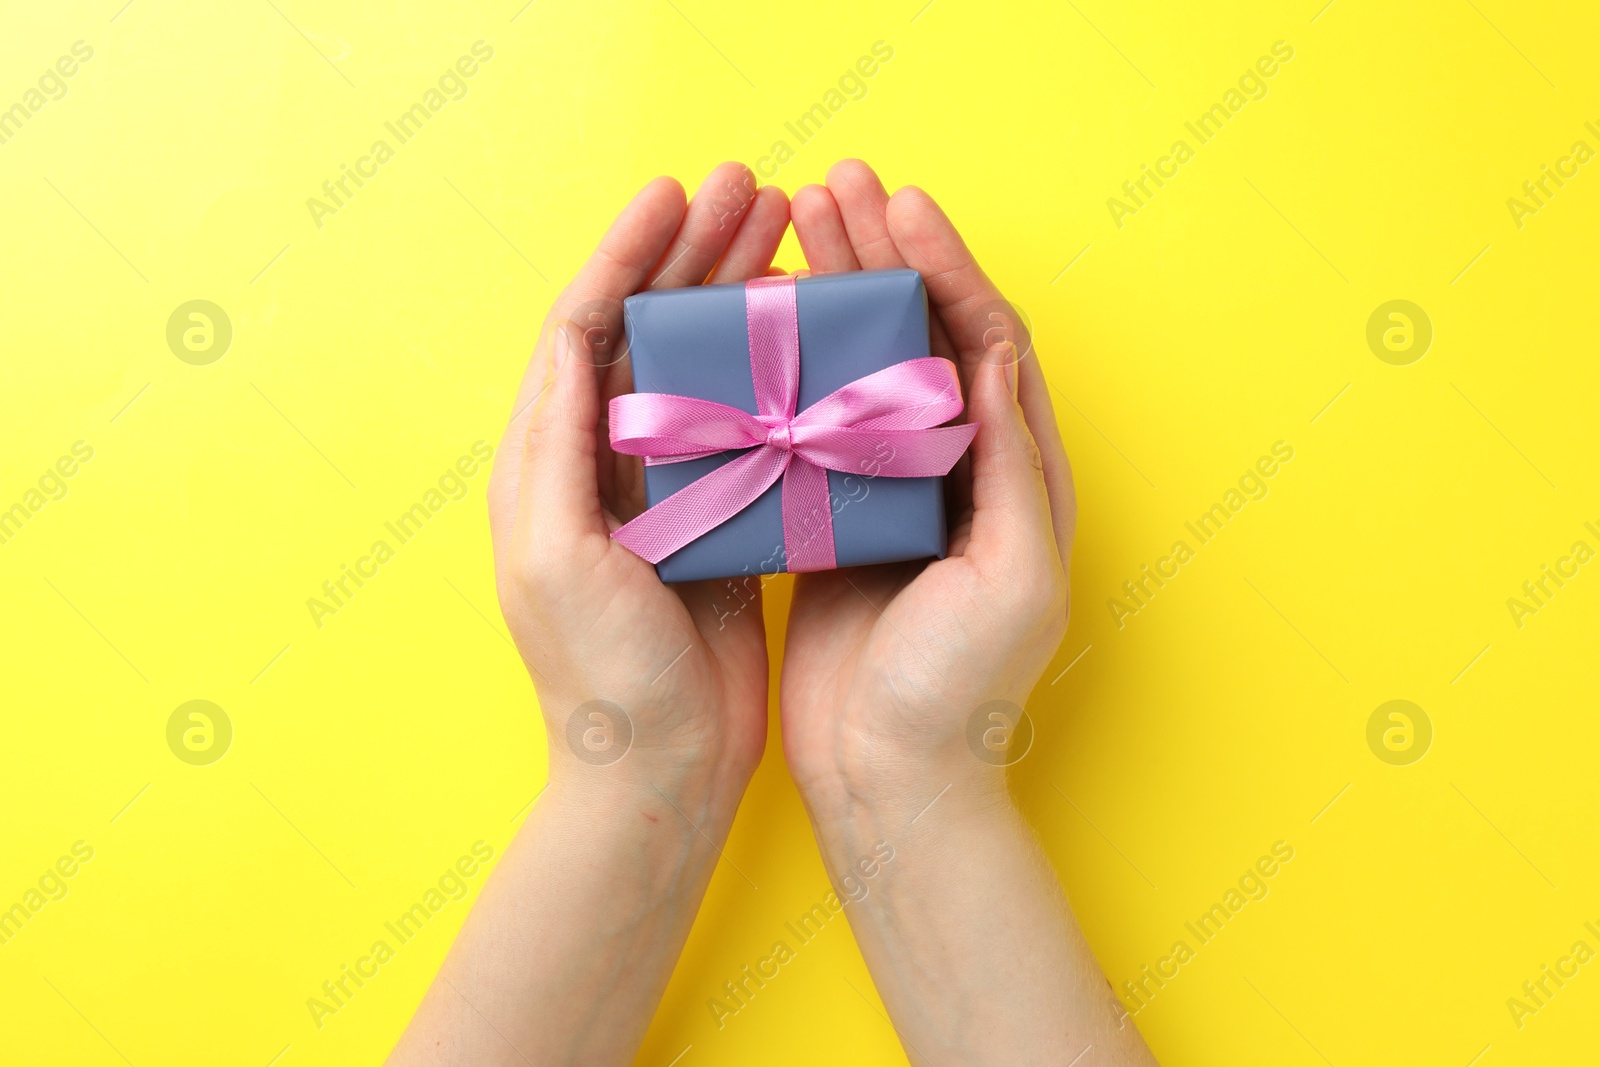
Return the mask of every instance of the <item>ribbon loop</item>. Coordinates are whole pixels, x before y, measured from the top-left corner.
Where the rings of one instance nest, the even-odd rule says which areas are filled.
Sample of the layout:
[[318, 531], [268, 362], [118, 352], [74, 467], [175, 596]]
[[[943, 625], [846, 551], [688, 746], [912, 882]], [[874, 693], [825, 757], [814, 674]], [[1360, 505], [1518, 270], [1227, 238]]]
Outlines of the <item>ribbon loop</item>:
[[800, 356], [794, 275], [752, 278], [745, 286], [747, 329], [757, 415], [713, 401], [667, 394], [628, 394], [611, 399], [610, 440], [615, 451], [644, 456], [646, 464], [681, 462], [735, 449], [752, 449], [666, 498], [614, 532], [611, 536], [651, 563], [657, 563], [749, 506], [781, 477], [786, 570], [794, 574], [837, 567], [827, 470], [895, 477], [926, 477], [946, 475], [975, 437], [977, 424], [943, 426], [964, 408], [955, 368], [949, 361], [930, 357], [908, 360], [853, 381], [797, 414]]

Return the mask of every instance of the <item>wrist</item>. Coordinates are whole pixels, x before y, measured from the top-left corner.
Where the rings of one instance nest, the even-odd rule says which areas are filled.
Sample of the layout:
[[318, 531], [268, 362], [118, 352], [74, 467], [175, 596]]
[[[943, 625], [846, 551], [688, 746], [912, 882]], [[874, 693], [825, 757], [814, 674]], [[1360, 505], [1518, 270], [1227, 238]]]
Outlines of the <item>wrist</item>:
[[819, 835], [862, 834], [913, 834], [925, 826], [948, 825], [948, 819], [972, 820], [1014, 810], [1002, 768], [979, 761], [963, 748], [910, 754], [879, 749], [871, 758], [841, 760], [796, 777], [798, 787]]
[[596, 765], [551, 747], [548, 792], [570, 808], [620, 813], [634, 809], [676, 808], [695, 823], [729, 824], [753, 775], [754, 765], [722, 753], [630, 751], [613, 763]]
[[[909, 811], [911, 817], [947, 786], [981, 803], [1009, 802], [1003, 769], [1027, 750], [1017, 748], [1031, 743], [1031, 723], [1024, 738], [1001, 720], [989, 721], [982, 709], [968, 714], [957, 708], [922, 708], [912, 711], [896, 705], [865, 707], [852, 701], [832, 716], [826, 730], [807, 729], [798, 716], [786, 719], [784, 740], [787, 760], [802, 797], [821, 814], [845, 807], [873, 807], [889, 817]], [[995, 702], [1011, 709], [1018, 705]]]
[[626, 709], [611, 700], [572, 701], [540, 693], [545, 718], [550, 784], [573, 796], [588, 795], [620, 801], [657, 792], [670, 799], [732, 796], [734, 807], [757, 767], [764, 747], [765, 713], [750, 715], [731, 714], [716, 706], [636, 701]]

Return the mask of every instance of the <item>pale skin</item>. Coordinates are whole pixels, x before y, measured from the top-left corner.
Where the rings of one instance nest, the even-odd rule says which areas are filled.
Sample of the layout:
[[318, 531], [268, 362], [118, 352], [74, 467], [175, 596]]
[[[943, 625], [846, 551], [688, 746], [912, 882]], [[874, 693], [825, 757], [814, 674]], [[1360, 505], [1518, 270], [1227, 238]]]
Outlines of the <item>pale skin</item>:
[[[716, 167], [691, 201], [671, 178], [654, 180], [629, 203], [552, 309], [502, 443], [489, 490], [501, 608], [535, 683], [549, 738], [549, 784], [512, 840], [389, 1063], [396, 1065], [631, 1064], [681, 951], [766, 740], [768, 667], [759, 589], [731, 598], [725, 582], [662, 585], [651, 566], [608, 537], [643, 507], [639, 461], [608, 449], [603, 411], [610, 397], [632, 389], [627, 359], [616, 359], [622, 297], [647, 288], [740, 281], [766, 273], [791, 220], [813, 272], [912, 266], [925, 277], [935, 355], [955, 361], [978, 437], [951, 479], [951, 544], [947, 559], [805, 575], [796, 579], [779, 694], [784, 752], [836, 889], [883, 842], [894, 851], [845, 914], [910, 1063], [920, 1065], [1147, 1065], [1155, 1062], [1114, 998], [1035, 839], [1008, 796], [1003, 769], [975, 757], [967, 742], [968, 718], [990, 700], [1022, 706], [1064, 637], [1075, 510], [1071, 476], [1042, 373], [1026, 336], [995, 334], [988, 312], [1002, 300], [935, 201], [914, 186], [889, 194], [866, 164], [848, 159], [789, 200], [733, 162]], [[614, 763], [569, 744], [569, 720], [617, 725], [599, 698], [625, 710], [633, 741]]]

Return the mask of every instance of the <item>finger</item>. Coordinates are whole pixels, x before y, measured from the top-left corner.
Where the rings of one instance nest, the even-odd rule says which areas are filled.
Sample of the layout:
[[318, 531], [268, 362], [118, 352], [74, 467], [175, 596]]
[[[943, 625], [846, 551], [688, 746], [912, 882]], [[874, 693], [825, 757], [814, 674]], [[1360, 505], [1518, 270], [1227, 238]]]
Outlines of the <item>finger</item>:
[[791, 213], [796, 233], [808, 266], [814, 272], [838, 272], [860, 270], [860, 264], [856, 257], [832, 193], [824, 185], [805, 185], [795, 193], [791, 206]]
[[[620, 337], [621, 300], [638, 289], [678, 229], [685, 211], [684, 192], [672, 178], [659, 178], [646, 185], [612, 223], [594, 253], [557, 300], [545, 325], [519, 391], [514, 410], [496, 459], [489, 490], [492, 535], [497, 561], [503, 561], [515, 527], [532, 438], [530, 431], [537, 400], [544, 401], [547, 382], [553, 380], [554, 356], [574, 342], [585, 343], [581, 329], [574, 338], [572, 317], [583, 308], [614, 308], [615, 320], [601, 326], [611, 337]], [[585, 470], [592, 492], [596, 468], [591, 457]], [[564, 412], [581, 419], [585, 413], [568, 400]], [[589, 422], [589, 437], [593, 436], [593, 421]], [[568, 428], [568, 436], [580, 430]], [[591, 357], [588, 370], [595, 371]], [[575, 487], [567, 495], [578, 495]]]
[[763, 275], [768, 271], [790, 220], [789, 199], [778, 186], [767, 186], [758, 190], [754, 203], [709, 278], [707, 283], [740, 282]]
[[923, 274], [931, 304], [944, 320], [956, 350], [968, 364], [983, 355], [994, 335], [987, 333], [995, 323], [982, 313], [1003, 300], [998, 290], [983, 272], [948, 218], [928, 194], [912, 185], [897, 190], [887, 209], [890, 233], [907, 264]]
[[1039, 360], [1031, 354], [1017, 364], [1019, 375], [1019, 401], [1028, 425], [1040, 450], [1051, 506], [1053, 527], [1064, 568], [1068, 565], [1075, 537], [1077, 506], [1073, 474], [1055, 414], [1051, 389]]
[[[576, 321], [585, 330], [600, 327], [587, 336], [591, 346], [620, 339], [622, 300], [638, 290], [682, 223], [685, 213], [685, 194], [679, 182], [669, 177], [660, 177], [647, 184], [619, 214], [582, 268], [554, 302], [521, 384], [513, 411], [525, 415], [534, 396], [544, 387], [550, 372], [550, 344], [555, 323]], [[593, 361], [604, 364], [607, 360], [597, 352]]]
[[980, 425], [971, 447], [972, 503], [970, 534], [964, 554], [980, 565], [988, 564], [1025, 574], [1039, 574], [1039, 567], [1065, 566], [1053, 535], [1052, 501], [1045, 479], [1041, 454], [1008, 379], [1007, 365], [980, 363], [971, 390], [971, 415]]
[[[842, 220], [857, 259], [864, 270], [903, 268], [909, 265], [892, 234], [893, 222], [888, 213], [889, 196], [872, 168], [859, 159], [846, 159], [835, 164], [828, 173], [828, 186], [838, 204]], [[955, 360], [955, 351], [941, 323], [936, 318], [930, 321], [930, 355]]]
[[981, 269], [948, 218], [928, 194], [915, 187], [905, 187], [892, 196], [888, 210], [892, 235], [908, 264], [923, 275], [931, 306], [945, 325], [969, 390], [982, 367], [1013, 363], [1017, 368], [1017, 395], [1032, 435], [1040, 450], [1052, 514], [1052, 526], [1063, 562], [1068, 558], [1074, 536], [1076, 511], [1070, 468], [1061, 441], [1049, 391], [1026, 324]]
[[[819, 272], [856, 270], [864, 268], [834, 193], [827, 187], [811, 185], [797, 191], [792, 209], [796, 233], [811, 269]], [[858, 215], [881, 216], [888, 199], [874, 171], [860, 160], [847, 160], [835, 165], [828, 178]], [[967, 460], [963, 457], [946, 481], [951, 514], [963, 514], [970, 504], [967, 489], [970, 479]], [[937, 316], [929, 320], [930, 355], [955, 361], [955, 353]], [[887, 218], [857, 219], [856, 234], [862, 241], [887, 230]], [[905, 267], [905, 261], [896, 256], [893, 263], [881, 258], [875, 265]]]
[[[671, 243], [660, 255], [640, 289], [657, 289], [702, 284], [731, 250], [748, 259], [750, 244], [764, 245], [764, 232], [775, 224], [774, 213], [781, 210], [783, 222], [776, 222], [779, 238], [787, 218], [786, 203], [774, 205], [773, 196], [784, 199], [780, 189], [762, 199], [757, 190], [753, 173], [743, 163], [725, 162], [712, 170], [689, 203]], [[585, 335], [602, 337], [606, 348], [592, 360], [601, 370], [599, 381], [602, 421], [610, 398], [633, 391], [632, 364], [627, 358], [621, 302], [605, 301], [597, 321], [601, 329], [586, 328]], [[615, 514], [634, 513], [643, 508], [643, 483], [638, 459], [631, 457], [619, 460], [604, 440], [603, 426], [596, 467], [602, 498]], [[739, 240], [751, 215], [763, 201], [762, 232], [757, 232], [742, 246]], [[733, 271], [744, 270], [736, 262]]]
[[[664, 263], [677, 256], [677, 265], [655, 275], [647, 287], [675, 286], [686, 283], [743, 281], [763, 273], [771, 262], [788, 224], [788, 199], [776, 185], [758, 190], [748, 202], [740, 201], [746, 194], [742, 182], [751, 173], [740, 164], [725, 164], [713, 171], [688, 207], [673, 247], [692, 247], [689, 253], [667, 251]], [[616, 455], [608, 445], [607, 405], [613, 397], [633, 391], [632, 363], [624, 357], [625, 340], [614, 330], [606, 335], [617, 338], [607, 358], [595, 360], [603, 369], [599, 385], [601, 401], [597, 470], [602, 506], [624, 521], [645, 510], [645, 496], [642, 464], [637, 457]], [[705, 262], [718, 256], [709, 277], [705, 277]]]
[[528, 548], [532, 559], [565, 559], [584, 537], [608, 534], [598, 483], [599, 440], [596, 432], [600, 413], [599, 379], [601, 372], [585, 355], [583, 333], [574, 323], [561, 323], [552, 335], [552, 381], [532, 406], [527, 432], [515, 535]]
[[867, 270], [906, 267], [906, 262], [891, 236], [886, 211], [890, 199], [877, 175], [870, 166], [858, 159], [846, 159], [835, 164], [828, 172], [827, 186], [837, 203], [844, 227], [861, 268]]
[[644, 288], [657, 289], [702, 283], [723, 255], [756, 197], [755, 177], [748, 167], [739, 162], [726, 162], [715, 167], [694, 195], [678, 232], [652, 272]]

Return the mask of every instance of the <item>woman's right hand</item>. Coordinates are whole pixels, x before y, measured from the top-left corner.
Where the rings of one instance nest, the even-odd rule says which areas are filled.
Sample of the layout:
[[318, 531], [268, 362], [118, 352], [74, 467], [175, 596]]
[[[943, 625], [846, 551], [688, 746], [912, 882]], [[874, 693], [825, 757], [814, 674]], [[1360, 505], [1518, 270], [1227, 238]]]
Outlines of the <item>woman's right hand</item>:
[[682, 188], [669, 177], [654, 180], [626, 207], [548, 315], [491, 477], [490, 502], [497, 580], [503, 614], [534, 681], [549, 735], [551, 783], [602, 780], [669, 789], [688, 775], [718, 779], [716, 792], [740, 795], [764, 748], [768, 688], [765, 640], [759, 599], [730, 615], [719, 590], [705, 583], [667, 587], [651, 566], [608, 535], [644, 508], [640, 460], [610, 450], [603, 418], [609, 398], [632, 389], [630, 364], [622, 355], [622, 299], [642, 289], [743, 280], [766, 273], [788, 221], [787, 198], [775, 186], [756, 190], [752, 173], [740, 163], [716, 167], [687, 208]]

